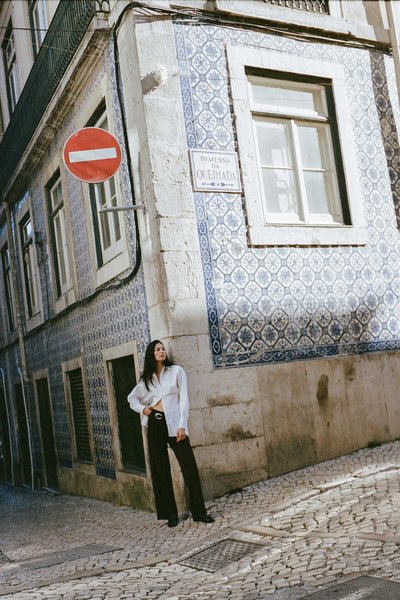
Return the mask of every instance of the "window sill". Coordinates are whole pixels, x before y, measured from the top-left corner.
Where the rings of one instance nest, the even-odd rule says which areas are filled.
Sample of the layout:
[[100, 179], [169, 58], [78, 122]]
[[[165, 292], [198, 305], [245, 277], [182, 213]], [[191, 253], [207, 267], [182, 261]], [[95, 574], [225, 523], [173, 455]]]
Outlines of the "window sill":
[[57, 314], [62, 311], [70, 305], [74, 303], [76, 299], [76, 297], [74, 289], [70, 289], [58, 298], [55, 301], [54, 307], [55, 311], [56, 315]]
[[118, 472], [130, 475], [138, 476], [146, 478], [147, 477], [147, 473], [145, 469], [136, 468], [122, 468], [118, 469]]
[[115, 257], [98, 269], [96, 276], [96, 287], [98, 287], [129, 268], [130, 267], [128, 253], [125, 251]]
[[249, 226], [249, 231], [250, 245], [255, 246], [321, 246], [344, 245], [366, 245], [367, 241], [367, 234], [365, 228], [361, 227], [359, 228], [347, 226], [284, 225], [267, 225], [259, 227], [253, 226]]
[[31, 317], [26, 319], [26, 329], [28, 332], [37, 327], [43, 322], [43, 317], [41, 312], [37, 313]]

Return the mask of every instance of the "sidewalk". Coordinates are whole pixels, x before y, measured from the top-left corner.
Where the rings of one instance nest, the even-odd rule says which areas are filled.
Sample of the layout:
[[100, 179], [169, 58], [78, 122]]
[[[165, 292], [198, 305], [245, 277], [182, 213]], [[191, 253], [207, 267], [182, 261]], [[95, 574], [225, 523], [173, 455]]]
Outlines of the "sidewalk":
[[[210, 503], [209, 512], [217, 519], [213, 525], [194, 523], [190, 517], [172, 530], [149, 513], [94, 500], [0, 486], [0, 599], [29, 600], [121, 600], [127, 598], [161, 600], [254, 600], [258, 598], [280, 600], [348, 598], [400, 600], [400, 556], [400, 442], [372, 448], [247, 487]], [[340, 589], [353, 589], [357, 586], [383, 586], [375, 595], [340, 595]], [[329, 586], [343, 584], [335, 593]]]

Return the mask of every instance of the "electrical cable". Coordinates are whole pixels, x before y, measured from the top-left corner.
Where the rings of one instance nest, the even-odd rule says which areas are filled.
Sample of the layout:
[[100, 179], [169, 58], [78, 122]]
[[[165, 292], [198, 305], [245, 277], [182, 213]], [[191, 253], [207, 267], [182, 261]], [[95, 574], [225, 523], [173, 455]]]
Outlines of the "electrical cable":
[[[334, 44], [340, 44], [347, 47], [363, 49], [373, 49], [380, 50], [387, 54], [391, 54], [391, 46], [383, 42], [377, 42], [373, 40], [361, 39], [349, 33], [343, 32], [328, 32], [320, 28], [289, 23], [286, 27], [271, 20], [249, 16], [243, 17], [223, 10], [213, 11], [205, 9], [188, 7], [170, 8], [159, 7], [135, 0], [126, 6], [120, 14], [125, 14], [129, 10], [134, 9], [143, 14], [149, 16], [159, 15], [179, 18], [185, 22], [200, 25], [207, 23], [233, 28], [251, 29], [279, 35], [300, 41], [304, 41], [316, 43], [320, 42]], [[30, 31], [44, 31], [44, 29], [19, 27], [13, 27], [13, 30]], [[292, 10], [311, 14], [323, 14], [296, 8]], [[53, 31], [68, 32], [79, 31], [67, 28], [62, 28]], [[54, 48], [42, 42], [41, 47]], [[0, 29], [8, 29], [4, 25]]]

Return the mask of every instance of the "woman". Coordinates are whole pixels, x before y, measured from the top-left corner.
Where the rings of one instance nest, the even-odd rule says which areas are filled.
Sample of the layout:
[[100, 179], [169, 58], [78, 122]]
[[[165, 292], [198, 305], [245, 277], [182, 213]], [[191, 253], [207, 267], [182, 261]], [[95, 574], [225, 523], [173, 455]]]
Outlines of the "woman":
[[168, 452], [168, 445], [172, 448], [180, 465], [184, 479], [189, 491], [189, 499], [193, 520], [208, 523], [214, 522], [214, 518], [207, 514], [204, 503], [196, 461], [189, 441], [187, 425], [189, 409], [186, 374], [181, 367], [172, 363], [168, 358], [163, 344], [158, 340], [153, 340], [146, 349], [143, 373], [139, 382], [128, 396], [129, 407], [143, 415], [143, 424], [148, 426], [148, 443], [150, 463], [158, 519], [167, 519], [169, 528], [178, 525], [178, 517], [172, 482]]

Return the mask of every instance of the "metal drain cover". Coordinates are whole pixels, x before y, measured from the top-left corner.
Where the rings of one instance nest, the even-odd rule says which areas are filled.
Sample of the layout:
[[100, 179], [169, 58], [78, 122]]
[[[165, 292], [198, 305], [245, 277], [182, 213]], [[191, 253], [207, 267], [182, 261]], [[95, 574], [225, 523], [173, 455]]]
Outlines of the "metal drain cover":
[[367, 576], [363, 576], [331, 586], [328, 588], [304, 597], [300, 600], [390, 600], [400, 600], [400, 584], [395, 582], [378, 578]]
[[94, 544], [83, 546], [60, 551], [45, 555], [35, 557], [22, 561], [18, 561], [20, 565], [28, 568], [35, 569], [51, 566], [72, 561], [90, 556], [97, 555], [118, 550], [118, 548]]
[[238, 560], [247, 555], [265, 546], [257, 543], [231, 539], [225, 539], [219, 541], [211, 546], [178, 561], [180, 564], [191, 567], [196, 569], [210, 572], [214, 572], [231, 562]]

